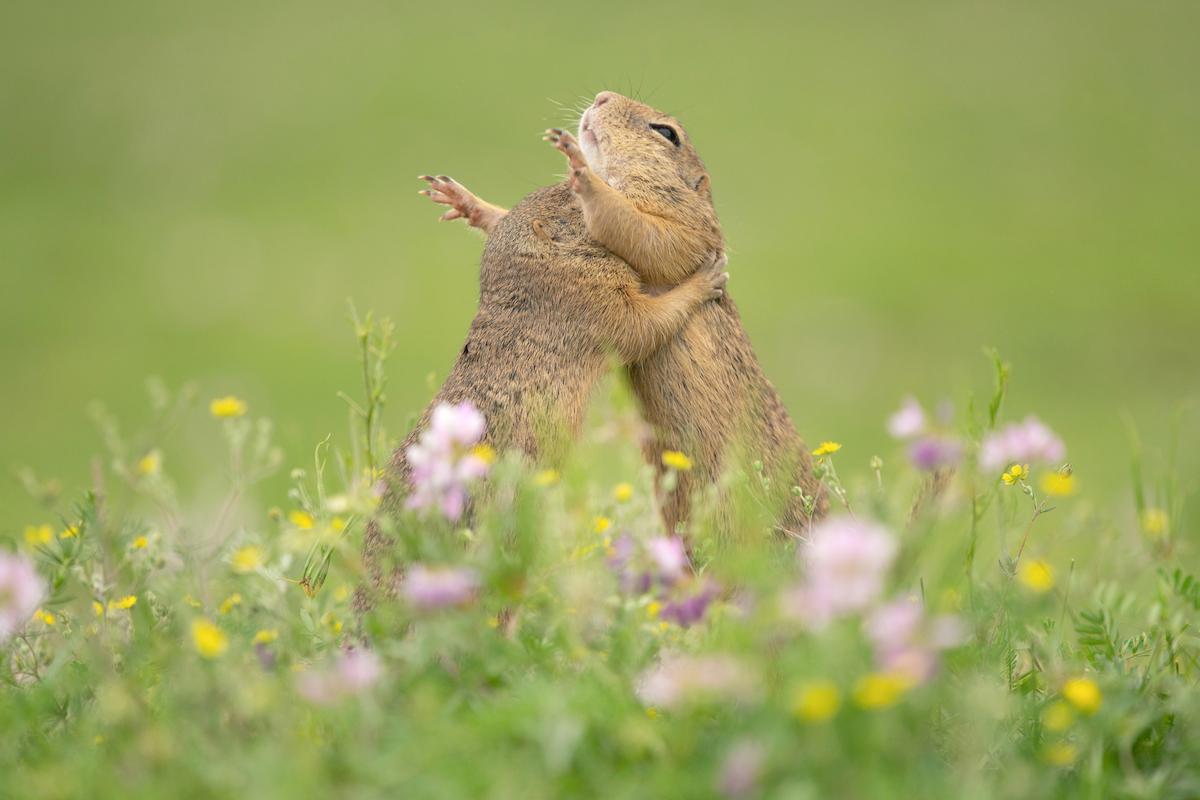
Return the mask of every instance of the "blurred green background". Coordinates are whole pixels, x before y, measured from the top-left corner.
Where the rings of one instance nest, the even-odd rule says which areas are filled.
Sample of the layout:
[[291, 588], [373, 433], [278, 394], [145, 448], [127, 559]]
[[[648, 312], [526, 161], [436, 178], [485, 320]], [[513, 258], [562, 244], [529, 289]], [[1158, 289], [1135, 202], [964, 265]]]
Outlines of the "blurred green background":
[[[570, 106], [604, 88], [633, 94], [682, 118], [709, 167], [731, 250], [732, 288], [758, 353], [808, 439], [838, 438], [853, 469], [887, 445], [882, 420], [910, 390], [929, 403], [989, 386], [982, 346], [995, 345], [1015, 366], [1011, 414], [1034, 410], [1063, 434], [1085, 484], [1123, 488], [1127, 464], [1122, 412], [1129, 412], [1149, 439], [1163, 443], [1171, 413], [1200, 394], [1200, 281], [1197, 277], [1200, 185], [1200, 4], [1188, 2], [625, 3], [18, 3], [0, 10], [0, 465], [26, 464], [77, 488], [100, 441], [83, 409], [98, 397], [130, 422], [145, 414], [144, 377], [198, 381], [201, 399], [234, 392], [277, 421], [290, 463], [307, 462], [313, 443], [346, 424], [337, 390], [358, 387], [356, 355], [344, 299], [395, 319], [400, 349], [392, 362], [387, 423], [395, 435], [430, 396], [427, 375], [449, 371], [475, 308], [481, 239], [455, 225], [439, 225], [414, 176], [446, 171], [491, 201], [507, 206], [563, 171], [560, 157], [538, 139], [542, 128], [568, 121]], [[35, 512], [15, 483], [5, 480], [0, 500], [10, 523]]]

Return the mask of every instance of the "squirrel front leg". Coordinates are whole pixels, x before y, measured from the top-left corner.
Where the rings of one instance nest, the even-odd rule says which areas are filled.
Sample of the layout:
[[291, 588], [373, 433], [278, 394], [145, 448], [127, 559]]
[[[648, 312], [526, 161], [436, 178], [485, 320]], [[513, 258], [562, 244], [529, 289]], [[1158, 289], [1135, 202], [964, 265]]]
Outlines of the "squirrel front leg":
[[631, 265], [643, 282], [652, 285], [676, 284], [681, 277], [688, 274], [710, 254], [711, 249], [702, 236], [678, 222], [640, 210], [625, 195], [613, 188], [590, 168], [575, 138], [563, 129], [549, 129], [544, 137], [568, 158], [570, 186], [581, 202], [585, 224], [591, 237]]
[[507, 210], [482, 200], [453, 179], [445, 175], [437, 176], [423, 175], [418, 178], [429, 183], [429, 188], [418, 192], [422, 195], [429, 197], [433, 202], [453, 206], [439, 218], [446, 221], [462, 218], [466, 220], [469, 226], [481, 229], [486, 235], [507, 214]]
[[721, 300], [729, 275], [724, 270], [728, 260], [722, 253], [711, 256], [709, 261], [682, 283], [659, 295], [646, 294], [633, 284], [622, 287], [626, 308], [613, 321], [613, 327], [608, 334], [622, 362], [627, 364], [641, 361], [653, 354], [681, 330], [694, 312], [707, 302]]

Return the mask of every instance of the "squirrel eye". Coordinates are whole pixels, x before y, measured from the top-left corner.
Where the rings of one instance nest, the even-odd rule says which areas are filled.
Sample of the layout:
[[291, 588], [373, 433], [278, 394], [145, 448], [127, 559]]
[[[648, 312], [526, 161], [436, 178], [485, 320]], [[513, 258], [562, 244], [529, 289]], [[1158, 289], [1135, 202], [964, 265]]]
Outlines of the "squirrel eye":
[[650, 123], [649, 127], [661, 135], [676, 146], [680, 146], [680, 140], [678, 134], [674, 128], [670, 126], [661, 124]]

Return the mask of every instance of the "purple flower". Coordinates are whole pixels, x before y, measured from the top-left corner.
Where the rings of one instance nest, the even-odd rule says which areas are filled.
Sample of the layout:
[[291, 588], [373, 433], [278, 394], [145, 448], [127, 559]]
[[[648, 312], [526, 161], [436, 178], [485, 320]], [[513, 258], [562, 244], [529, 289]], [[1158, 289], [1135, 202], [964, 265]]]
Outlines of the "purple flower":
[[364, 691], [377, 683], [383, 673], [383, 667], [380, 659], [373, 651], [360, 648], [344, 652], [336, 664], [336, 673], [342, 685], [349, 693], [358, 693]]
[[740, 798], [750, 796], [757, 791], [763, 770], [765, 755], [763, 747], [756, 742], [745, 740], [734, 745], [725, 758], [718, 777], [717, 788], [725, 797]]
[[456, 521], [461, 517], [468, 497], [467, 484], [487, 474], [492, 456], [490, 448], [484, 446], [476, 447], [486, 431], [484, 416], [470, 403], [464, 402], [457, 405], [440, 404], [433, 411], [429, 428], [422, 433], [418, 442], [406, 449], [405, 456], [411, 469], [412, 491], [407, 501], [407, 507], [421, 509], [437, 507], [448, 520]]
[[46, 588], [45, 583], [36, 571], [32, 562], [24, 556], [0, 552], [0, 643], [21, 629], [38, 608], [45, 596]]
[[962, 443], [957, 439], [949, 436], [927, 435], [915, 440], [910, 444], [908, 453], [910, 460], [917, 468], [927, 471], [931, 471], [955, 466], [961, 458], [963, 451]]
[[888, 425], [888, 431], [895, 439], [907, 439], [918, 435], [925, 430], [926, 422], [925, 412], [917, 400], [909, 395], [904, 401], [900, 409], [889, 418]]
[[1032, 414], [1021, 423], [1012, 423], [997, 431], [988, 434], [982, 441], [979, 459], [981, 467], [990, 471], [1000, 470], [1011, 464], [1035, 462], [1054, 463], [1062, 461], [1065, 456], [1065, 446], [1061, 439]]
[[966, 632], [961, 620], [953, 615], [941, 615], [931, 618], [926, 617], [922, 606], [916, 599], [900, 599], [879, 607], [866, 622], [865, 629], [875, 651], [877, 661], [882, 669], [907, 675], [915, 681], [924, 682], [933, 676], [938, 667], [940, 651], [960, 645], [965, 639]]
[[675, 708], [696, 702], [749, 700], [757, 693], [758, 677], [747, 665], [734, 657], [725, 655], [683, 656], [664, 656], [658, 664], [643, 673], [636, 688], [637, 695], [644, 705], [666, 708]]
[[703, 619], [712, 600], [718, 596], [718, 587], [713, 582], [705, 582], [699, 591], [689, 596], [670, 600], [663, 607], [660, 613], [662, 619], [673, 622], [682, 627], [688, 627]]
[[383, 666], [378, 656], [372, 651], [361, 649], [341, 651], [333, 665], [322, 668], [305, 670], [296, 677], [296, 689], [301, 696], [314, 704], [328, 706], [339, 702], [346, 697], [361, 694], [376, 684], [383, 674]]
[[801, 552], [807, 564], [806, 584], [797, 598], [813, 617], [813, 621], [818, 627], [833, 618], [863, 610], [872, 604], [882, 592], [886, 576], [896, 556], [897, 544], [888, 531], [878, 524], [841, 516], [826, 519], [813, 530], [810, 544]]
[[684, 542], [678, 537], [657, 537], [650, 540], [648, 544], [648, 551], [658, 569], [660, 579], [664, 582], [670, 584], [682, 577], [688, 569], [688, 558]]
[[417, 563], [409, 569], [403, 581], [401, 593], [410, 604], [421, 610], [433, 610], [466, 605], [472, 601], [479, 588], [479, 581], [475, 572], [465, 568], [441, 567], [428, 567]]

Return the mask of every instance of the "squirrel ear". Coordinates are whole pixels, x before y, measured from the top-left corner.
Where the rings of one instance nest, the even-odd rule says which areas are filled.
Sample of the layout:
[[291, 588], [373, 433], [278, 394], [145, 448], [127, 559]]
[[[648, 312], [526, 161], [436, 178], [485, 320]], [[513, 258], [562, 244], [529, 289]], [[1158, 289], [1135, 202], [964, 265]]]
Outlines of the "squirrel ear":
[[711, 195], [711, 186], [709, 176], [707, 173], [702, 173], [695, 181], [693, 187], [697, 192], [706, 195]]

